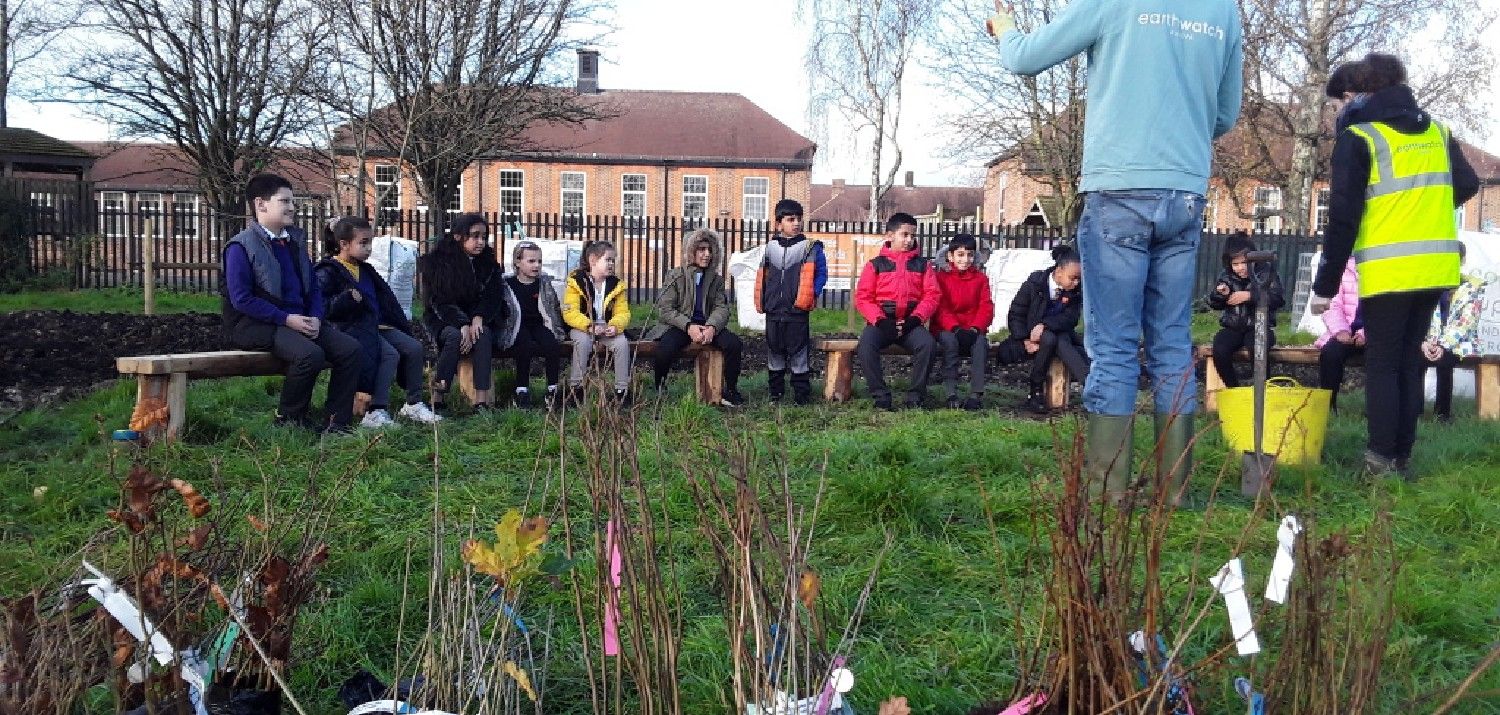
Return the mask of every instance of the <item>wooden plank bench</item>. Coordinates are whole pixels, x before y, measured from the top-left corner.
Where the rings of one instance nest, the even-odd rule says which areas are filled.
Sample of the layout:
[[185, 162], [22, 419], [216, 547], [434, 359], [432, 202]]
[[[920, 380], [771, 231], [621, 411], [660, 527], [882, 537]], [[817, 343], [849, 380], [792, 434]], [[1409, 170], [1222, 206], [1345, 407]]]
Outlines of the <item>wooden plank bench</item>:
[[[846, 402], [852, 397], [853, 364], [858, 344], [858, 339], [838, 338], [820, 338], [813, 341], [814, 348], [827, 353], [827, 366], [824, 391], [825, 400], [832, 402]], [[1069, 377], [1063, 362], [1054, 358], [1049, 366], [1044, 390], [1048, 407], [1054, 409], [1065, 408], [1069, 402]], [[891, 345], [881, 351], [882, 355], [910, 355], [910, 351], [899, 345]], [[935, 361], [941, 360], [941, 348], [935, 350]], [[991, 342], [991, 351], [998, 349], [999, 343]]]
[[148, 426], [142, 436], [147, 442], [159, 439], [174, 440], [180, 436], [186, 422], [186, 395], [188, 380], [228, 377], [280, 375], [285, 373], [285, 364], [269, 352], [243, 351], [234, 350], [210, 352], [123, 357], [116, 359], [117, 371], [124, 376], [135, 375], [137, 380], [136, 414], [147, 413], [145, 420]]
[[[1500, 356], [1474, 356], [1460, 360], [1459, 366], [1476, 369], [1476, 397], [1478, 418], [1489, 420], [1500, 420]], [[1195, 358], [1205, 362], [1205, 408], [1210, 411], [1217, 411], [1217, 392], [1226, 387], [1211, 358], [1212, 348], [1208, 345], [1195, 346]], [[1272, 347], [1268, 352], [1268, 364], [1316, 365], [1319, 361], [1319, 349], [1309, 346]], [[1235, 357], [1236, 362], [1251, 362], [1249, 351], [1240, 350]], [[1363, 353], [1355, 353], [1350, 356], [1347, 364], [1363, 364]]]
[[[719, 405], [722, 399], [723, 387], [724, 354], [717, 348], [690, 343], [680, 352], [680, 357], [694, 357], [696, 378], [695, 383], [697, 396], [700, 402], [711, 405]], [[455, 381], [460, 390], [472, 403], [475, 397], [472, 362], [467, 356], [460, 360]], [[633, 353], [632, 370], [640, 358], [653, 357], [657, 341], [645, 340], [630, 341]], [[569, 359], [573, 348], [572, 341], [563, 341], [562, 345], [562, 379], [566, 382]], [[606, 353], [609, 344], [597, 341], [594, 347], [596, 355], [602, 355]], [[514, 357], [507, 350], [494, 356], [495, 361], [510, 360]]]

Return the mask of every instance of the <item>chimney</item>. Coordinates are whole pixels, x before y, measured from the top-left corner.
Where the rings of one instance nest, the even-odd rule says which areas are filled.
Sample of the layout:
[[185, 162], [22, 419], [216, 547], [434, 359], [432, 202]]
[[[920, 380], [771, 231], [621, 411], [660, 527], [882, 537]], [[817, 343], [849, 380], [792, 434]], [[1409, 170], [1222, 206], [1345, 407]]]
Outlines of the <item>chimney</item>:
[[844, 193], [846, 184], [844, 179], [834, 179], [832, 182], [832, 187], [831, 198], [835, 198]]
[[598, 50], [580, 49], [576, 51], [578, 56], [577, 91], [581, 94], [599, 94], [599, 54]]
[[904, 186], [909, 189], [914, 187], [914, 171], [906, 171], [904, 175]]

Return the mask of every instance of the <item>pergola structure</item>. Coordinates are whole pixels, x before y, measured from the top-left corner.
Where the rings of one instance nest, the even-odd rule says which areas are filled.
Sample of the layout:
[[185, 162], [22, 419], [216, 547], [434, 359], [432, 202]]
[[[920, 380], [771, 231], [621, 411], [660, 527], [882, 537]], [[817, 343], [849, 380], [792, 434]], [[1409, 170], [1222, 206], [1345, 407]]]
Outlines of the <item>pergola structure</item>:
[[18, 128], [0, 128], [0, 176], [7, 178], [22, 176], [33, 178], [70, 178], [81, 182], [97, 157], [74, 145], [30, 129]]

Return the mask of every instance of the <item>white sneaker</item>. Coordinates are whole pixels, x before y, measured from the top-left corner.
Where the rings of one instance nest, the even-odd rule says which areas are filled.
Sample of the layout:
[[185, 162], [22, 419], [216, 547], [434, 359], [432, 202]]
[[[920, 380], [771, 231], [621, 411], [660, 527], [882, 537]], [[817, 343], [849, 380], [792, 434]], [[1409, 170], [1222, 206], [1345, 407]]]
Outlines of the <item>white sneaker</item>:
[[365, 414], [360, 426], [364, 428], [375, 429], [380, 429], [394, 424], [394, 420], [390, 416], [385, 409], [378, 409], [369, 411]]
[[436, 423], [442, 421], [442, 417], [434, 412], [423, 402], [408, 404], [402, 407], [398, 414], [402, 417], [418, 422], [428, 424]]

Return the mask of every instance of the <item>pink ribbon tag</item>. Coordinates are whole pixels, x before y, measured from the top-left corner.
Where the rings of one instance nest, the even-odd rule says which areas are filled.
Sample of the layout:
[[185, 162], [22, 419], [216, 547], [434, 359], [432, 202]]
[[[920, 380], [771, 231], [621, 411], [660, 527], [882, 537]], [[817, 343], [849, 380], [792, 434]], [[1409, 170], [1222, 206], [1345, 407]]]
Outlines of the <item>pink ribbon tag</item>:
[[606, 551], [608, 555], [609, 580], [613, 588], [606, 596], [605, 612], [603, 628], [604, 652], [605, 656], [618, 656], [620, 648], [618, 634], [618, 591], [621, 581], [621, 555], [616, 537], [615, 522], [609, 519], [606, 526]]
[[1036, 693], [1022, 698], [1011, 705], [998, 715], [1028, 715], [1046, 704], [1048, 700], [1047, 693]]

